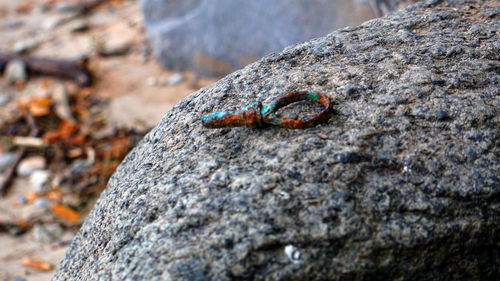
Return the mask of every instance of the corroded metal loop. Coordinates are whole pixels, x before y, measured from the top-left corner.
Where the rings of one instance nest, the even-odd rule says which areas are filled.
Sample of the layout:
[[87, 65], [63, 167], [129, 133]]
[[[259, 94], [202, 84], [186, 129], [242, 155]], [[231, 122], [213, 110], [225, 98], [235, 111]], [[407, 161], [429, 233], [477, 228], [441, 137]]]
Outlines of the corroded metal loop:
[[[270, 105], [268, 109], [263, 108], [264, 112], [263, 112], [265, 123], [287, 128], [300, 129], [311, 127], [316, 125], [318, 121], [324, 120], [331, 108], [331, 106], [328, 97], [322, 94], [309, 91], [302, 91], [298, 92], [291, 92], [286, 95], [280, 97]], [[305, 100], [309, 100], [321, 103], [323, 105], [323, 109], [319, 112], [310, 117], [303, 119], [281, 119], [276, 116], [276, 112], [280, 109], [290, 104], [300, 101], [304, 101]]]
[[242, 108], [241, 110], [237, 111], [228, 111], [211, 113], [206, 115], [202, 117], [202, 122], [205, 127], [212, 128], [217, 128], [234, 127], [245, 126], [253, 128], [262, 127], [263, 119], [261, 112], [261, 108], [263, 107], [261, 102], [256, 102]]
[[[328, 97], [319, 93], [315, 93], [310, 91], [301, 91], [297, 92], [291, 92], [279, 98], [273, 102], [268, 104], [263, 104], [260, 102], [256, 102], [244, 107], [238, 111], [227, 111], [208, 114], [202, 117], [202, 122], [205, 127], [212, 128], [219, 128], [245, 126], [252, 128], [257, 128], [262, 127], [267, 124], [294, 129], [301, 129], [315, 126], [318, 122], [326, 117], [331, 107]], [[303, 119], [293, 119], [279, 118], [276, 112], [280, 109], [290, 104], [303, 100], [308, 100], [321, 103], [324, 107], [320, 112], [310, 117]]]

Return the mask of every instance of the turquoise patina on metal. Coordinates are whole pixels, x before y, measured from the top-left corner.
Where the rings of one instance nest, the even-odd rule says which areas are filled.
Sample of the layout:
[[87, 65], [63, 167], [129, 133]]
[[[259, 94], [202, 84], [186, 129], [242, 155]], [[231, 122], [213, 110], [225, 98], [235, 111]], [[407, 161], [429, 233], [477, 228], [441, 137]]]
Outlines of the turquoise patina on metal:
[[[208, 128], [220, 128], [244, 126], [252, 128], [259, 128], [268, 125], [272, 125], [294, 129], [301, 129], [314, 126], [320, 121], [325, 119], [331, 107], [328, 97], [322, 94], [309, 91], [300, 91], [296, 92], [291, 92], [279, 98], [273, 102], [266, 104], [259, 102], [255, 102], [242, 108], [240, 111], [230, 111], [216, 112], [202, 116], [202, 124]], [[283, 119], [278, 117], [276, 113], [278, 110], [290, 104], [306, 100], [315, 101], [320, 103], [324, 106], [322, 110], [316, 114], [310, 117], [302, 119]]]

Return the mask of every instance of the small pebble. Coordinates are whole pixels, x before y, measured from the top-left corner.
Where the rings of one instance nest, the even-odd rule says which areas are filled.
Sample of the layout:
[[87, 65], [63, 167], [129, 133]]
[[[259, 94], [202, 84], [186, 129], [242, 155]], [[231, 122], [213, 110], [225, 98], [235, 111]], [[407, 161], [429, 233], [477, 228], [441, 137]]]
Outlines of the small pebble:
[[58, 16], [55, 16], [51, 17], [46, 17], [42, 23], [41, 25], [45, 31], [50, 31], [54, 29], [58, 26], [62, 24], [64, 22], [63, 17]]
[[66, 195], [61, 198], [61, 202], [63, 205], [70, 206], [77, 206], [81, 205], [82, 201], [78, 195], [71, 193]]
[[40, 208], [44, 208], [49, 205], [50, 201], [48, 198], [44, 197], [40, 197], [34, 201], [33, 206], [40, 209]]
[[16, 42], [13, 47], [13, 51], [16, 53], [22, 53], [33, 50], [39, 46], [39, 42], [36, 41], [32, 39], [27, 39], [29, 40], [20, 41]]
[[157, 84], [157, 80], [156, 78], [151, 76], [152, 77], [148, 77], [146, 80], [146, 84], [149, 86], [156, 86]]
[[9, 21], [8, 21], [3, 25], [5, 29], [10, 30], [15, 30], [23, 26], [23, 22], [21, 21], [16, 20], [12, 21], [13, 20]]
[[184, 80], [184, 76], [182, 74], [178, 73], [175, 74], [168, 78], [168, 84], [171, 86], [177, 85], [178, 84]]
[[103, 57], [118, 56], [120, 56], [125, 55], [129, 53], [132, 47], [128, 44], [123, 42], [117, 42], [119, 43], [109, 44], [101, 47], [98, 51], [99, 55]]
[[35, 240], [41, 243], [48, 244], [57, 241], [64, 234], [64, 230], [62, 228], [59, 224], [46, 224], [44, 225], [38, 224], [33, 227], [33, 236]]
[[25, 196], [21, 195], [19, 197], [18, 195], [17, 202], [18, 203], [22, 205], [26, 204], [27, 202], [27, 200]]
[[80, 9], [80, 6], [76, 3], [62, 2], [58, 2], [55, 6], [55, 10], [59, 12], [65, 12], [74, 13], [78, 13]]
[[30, 186], [31, 190], [37, 193], [42, 193], [46, 192], [50, 190], [50, 183], [49, 181], [52, 176], [52, 173], [48, 170], [35, 170], [30, 176]]
[[70, 32], [76, 33], [77, 32], [81, 32], [87, 30], [89, 27], [88, 23], [86, 21], [80, 20], [75, 20], [69, 27]]
[[50, 202], [47, 198], [43, 197], [42, 198], [35, 199], [34, 204], [27, 204], [23, 206], [20, 210], [21, 213], [20, 218], [22, 218], [28, 221], [32, 220], [36, 218], [38, 222], [39, 220], [40, 222], [40, 218], [52, 217], [53, 216], [50, 212], [47, 207], [44, 207]]
[[52, 97], [55, 103], [55, 113], [62, 119], [71, 120], [73, 119], [68, 99], [68, 95], [66, 90], [63, 84], [59, 83], [60, 84], [56, 84], [52, 93]]
[[10, 95], [2, 93], [0, 95], [0, 106], [2, 106], [6, 104], [10, 101], [11, 98]]
[[76, 160], [71, 164], [70, 169], [72, 175], [79, 175], [87, 171], [93, 164], [94, 163], [90, 163], [88, 160], [78, 159], [80, 160]]
[[32, 174], [35, 170], [41, 170], [45, 168], [46, 166], [46, 161], [44, 157], [40, 156], [31, 156], [33, 157], [26, 158], [21, 161], [18, 166], [16, 171], [18, 176], [28, 176]]
[[13, 84], [19, 80], [24, 81], [26, 81], [28, 76], [27, 75], [26, 67], [24, 63], [25, 62], [23, 62], [19, 60], [11, 60], [13, 61], [9, 61], [6, 67], [4, 74], [5, 80], [6, 78], [7, 83], [12, 84]]
[[15, 158], [15, 153], [0, 153], [0, 172], [2, 172], [4, 171], [11, 165]]

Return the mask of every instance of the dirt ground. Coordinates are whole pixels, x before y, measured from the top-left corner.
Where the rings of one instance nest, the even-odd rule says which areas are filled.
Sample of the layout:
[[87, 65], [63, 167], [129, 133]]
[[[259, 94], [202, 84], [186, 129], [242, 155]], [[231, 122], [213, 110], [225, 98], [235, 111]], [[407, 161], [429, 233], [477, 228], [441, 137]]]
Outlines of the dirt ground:
[[[155, 60], [148, 47], [144, 23], [137, 1], [114, 0], [106, 1], [87, 11], [78, 10], [82, 3], [96, 2], [91, 0], [23, 0], [19, 1], [0, 1], [0, 53], [11, 53], [24, 48], [23, 52], [32, 56], [66, 59], [73, 59], [85, 56], [89, 58], [89, 67], [95, 78], [93, 85], [85, 89], [93, 98], [103, 101], [98, 106], [104, 122], [114, 129], [123, 128], [140, 132], [145, 132], [156, 124], [175, 103], [202, 87], [210, 85], [217, 80], [200, 77], [190, 72], [180, 73], [163, 69]], [[38, 196], [31, 201], [26, 199], [33, 193], [29, 177], [16, 175], [5, 197], [0, 197], [0, 280], [50, 280], [72, 239], [97, 198], [98, 192], [88, 198], [84, 208], [78, 210], [78, 217], [67, 222], [51, 218], [43, 206], [45, 197]], [[44, 97], [48, 91], [46, 85], [63, 85], [69, 93], [81, 92], [82, 88], [73, 82], [52, 77], [32, 76], [25, 83], [10, 85], [3, 75], [0, 79], [0, 126], [19, 112], [19, 104], [34, 97]], [[49, 217], [21, 231], [14, 227], [8, 227], [9, 223], [26, 221], [28, 217]], [[70, 194], [64, 201], [81, 200]], [[0, 168], [0, 177], [4, 176]], [[2, 150], [0, 140], [0, 155]]]

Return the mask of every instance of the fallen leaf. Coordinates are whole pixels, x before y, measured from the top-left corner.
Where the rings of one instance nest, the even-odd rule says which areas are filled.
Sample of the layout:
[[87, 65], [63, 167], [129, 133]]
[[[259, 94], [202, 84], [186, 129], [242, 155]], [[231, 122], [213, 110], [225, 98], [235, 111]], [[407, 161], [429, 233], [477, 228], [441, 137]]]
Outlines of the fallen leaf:
[[45, 198], [46, 197], [54, 202], [59, 202], [61, 200], [62, 194], [62, 190], [59, 188], [54, 188], [45, 194]]
[[73, 105], [75, 106], [72, 106], [72, 111], [73, 111], [82, 119], [87, 119], [89, 115], [89, 113], [87, 109], [85, 107], [77, 105]]
[[43, 135], [43, 139], [47, 142], [52, 143], [62, 139], [65, 139], [71, 136], [78, 128], [78, 124], [74, 124], [72, 121], [68, 120], [63, 120], [60, 124], [59, 128], [57, 130], [48, 132]]
[[47, 6], [52, 6], [60, 2], [60, 0], [48, 0], [43, 4]]
[[28, 267], [42, 271], [51, 271], [54, 267], [53, 265], [41, 259], [32, 257], [27, 257], [22, 259], [21, 264], [26, 267]]
[[27, 203], [30, 203], [34, 201], [40, 197], [41, 195], [35, 192], [29, 192], [25, 194], [25, 198]]
[[51, 111], [50, 107], [52, 104], [52, 99], [50, 98], [36, 97], [38, 98], [33, 98], [28, 101], [28, 108], [33, 116], [38, 117], [45, 116], [51, 113]]
[[19, 217], [18, 220], [18, 224], [20, 228], [26, 229], [30, 226], [29, 225], [28, 221], [25, 221], [27, 220], [21, 217]]
[[54, 81], [53, 78], [43, 78], [40, 82], [39, 84], [40, 88], [45, 89], [46, 89], [53, 84]]
[[59, 204], [52, 206], [52, 212], [58, 216], [71, 222], [76, 222], [80, 220], [81, 216], [79, 213], [63, 205]]
[[109, 1], [110, 6], [112, 6], [114, 8], [119, 8], [123, 1], [121, 0], [113, 0]]
[[118, 158], [120, 157], [127, 152], [129, 148], [130, 142], [128, 137], [124, 137], [126, 138], [120, 138], [115, 140], [112, 145], [110, 149], [111, 150], [111, 154], [114, 158]]
[[83, 146], [86, 144], [87, 140], [87, 135], [83, 134], [79, 134], [69, 139], [65, 142], [66, 145], [71, 146]]
[[18, 90], [23, 90], [26, 85], [26, 81], [22, 80], [23, 79], [20, 79], [16, 80], [14, 85], [15, 85]]
[[16, 8], [16, 12], [21, 13], [27, 13], [31, 11], [33, 7], [33, 4], [31, 2], [25, 1], [27, 2], [20, 3]]

